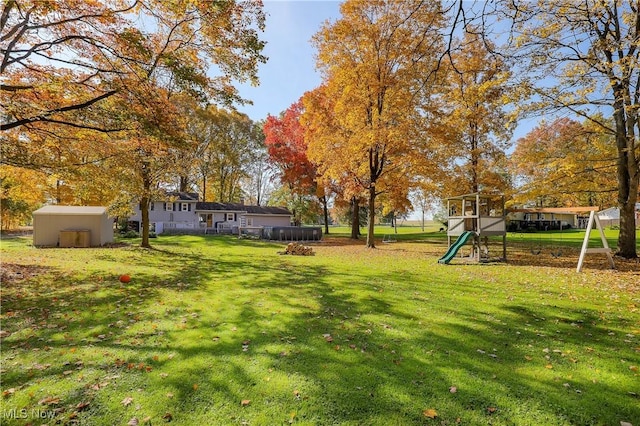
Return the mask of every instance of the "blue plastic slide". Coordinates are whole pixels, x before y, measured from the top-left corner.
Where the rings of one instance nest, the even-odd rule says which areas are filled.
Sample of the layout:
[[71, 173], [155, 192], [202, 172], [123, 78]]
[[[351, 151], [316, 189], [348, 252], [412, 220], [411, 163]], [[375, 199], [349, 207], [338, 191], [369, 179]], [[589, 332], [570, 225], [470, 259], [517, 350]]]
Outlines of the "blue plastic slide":
[[448, 264], [455, 256], [460, 248], [467, 242], [469, 238], [476, 234], [472, 231], [464, 231], [458, 238], [449, 248], [447, 252], [438, 260], [439, 263], [444, 264]]

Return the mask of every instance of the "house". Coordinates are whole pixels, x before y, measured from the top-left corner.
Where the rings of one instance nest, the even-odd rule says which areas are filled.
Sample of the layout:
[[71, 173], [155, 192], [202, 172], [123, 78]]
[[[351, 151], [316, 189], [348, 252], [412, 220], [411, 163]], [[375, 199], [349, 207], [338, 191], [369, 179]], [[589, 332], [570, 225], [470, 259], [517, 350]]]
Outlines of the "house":
[[197, 202], [195, 210], [201, 225], [208, 229], [213, 229], [217, 232], [231, 232], [235, 233], [240, 228], [253, 228], [276, 227], [290, 226], [292, 215], [286, 208], [280, 207], [258, 206], [252, 206], [236, 203]]
[[[603, 210], [598, 213], [599, 218], [603, 226], [620, 226], [620, 209], [617, 207], [612, 207]], [[635, 219], [636, 227], [640, 227], [640, 203], [636, 203], [635, 208]]]
[[[157, 234], [177, 232], [184, 233], [238, 233], [243, 229], [260, 229], [270, 227], [290, 226], [292, 215], [287, 208], [281, 207], [252, 206], [239, 203], [198, 202], [198, 193], [178, 192], [167, 194], [167, 201], [151, 201], [149, 211], [149, 220], [152, 228]], [[140, 205], [135, 205], [134, 215], [128, 220], [134, 229], [138, 230], [142, 219]]]
[[79, 247], [100, 246], [113, 242], [113, 219], [109, 218], [106, 208], [97, 206], [72, 206], [50, 205], [41, 208], [33, 212], [33, 246], [40, 246]]
[[586, 228], [586, 218], [575, 213], [567, 212], [557, 213], [559, 212], [547, 212], [535, 211], [538, 209], [511, 209], [507, 215], [508, 227], [509, 231], [522, 231], [533, 230], [540, 231], [556, 229], [581, 228]]
[[[567, 207], [565, 208], [513, 208], [509, 210], [508, 219], [509, 224], [508, 227], [509, 231], [544, 230], [576, 228], [586, 228], [588, 223], [589, 215], [589, 210], [597, 209], [597, 207]], [[620, 212], [618, 207], [612, 207], [598, 212], [598, 216], [603, 226], [619, 226], [620, 222]], [[636, 227], [640, 226], [640, 203], [636, 203]]]

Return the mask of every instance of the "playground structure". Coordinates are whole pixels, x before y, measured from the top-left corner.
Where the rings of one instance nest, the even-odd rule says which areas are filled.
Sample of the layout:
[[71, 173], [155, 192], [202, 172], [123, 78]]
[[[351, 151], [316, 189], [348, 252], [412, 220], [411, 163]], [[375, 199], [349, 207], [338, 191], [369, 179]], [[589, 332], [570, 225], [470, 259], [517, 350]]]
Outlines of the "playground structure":
[[[472, 247], [470, 254], [466, 259], [478, 262], [490, 260], [489, 255], [489, 237], [502, 236], [502, 256], [496, 260], [505, 261], [507, 257], [506, 248], [506, 212], [504, 206], [504, 196], [476, 193], [447, 198], [448, 223], [447, 236], [449, 250], [439, 259], [439, 263], [448, 264], [456, 255], [463, 246], [471, 241]], [[454, 237], [458, 238], [452, 243]]]
[[[530, 214], [549, 214], [553, 215], [572, 214], [584, 214], [588, 213], [589, 217], [586, 223], [586, 231], [579, 257], [576, 271], [580, 272], [582, 268], [586, 254], [605, 254], [612, 269], [616, 269], [611, 250], [605, 237], [604, 230], [597, 214], [599, 207], [590, 206], [588, 207], [574, 207], [552, 208], [516, 209], [511, 209], [510, 212], [514, 212]], [[589, 244], [590, 234], [594, 227], [598, 230], [603, 247], [599, 247], [589, 248]], [[557, 257], [560, 252], [552, 252], [552, 256]], [[539, 247], [536, 253], [532, 250], [533, 254], [539, 254]], [[559, 229], [562, 231], [562, 224]]]
[[[502, 257], [497, 260], [507, 261], [506, 246], [506, 211], [504, 207], [504, 196], [475, 193], [447, 198], [448, 224], [447, 236], [448, 242], [448, 250], [437, 262], [447, 265], [456, 255], [463, 246], [470, 242], [472, 246], [472, 251], [466, 259], [478, 262], [489, 260], [489, 246], [488, 239], [492, 236], [502, 236]], [[590, 214], [586, 224], [586, 231], [579, 257], [576, 271], [580, 273], [586, 254], [605, 254], [612, 269], [615, 269], [612, 251], [607, 242], [602, 225], [597, 214], [599, 207], [588, 207], [539, 208], [529, 209], [512, 209], [508, 212], [524, 213], [532, 215], [550, 214], [553, 221], [558, 222], [558, 229], [562, 232], [564, 224], [558, 219], [561, 215], [574, 214]], [[589, 248], [590, 234], [594, 227], [598, 230], [603, 247]], [[553, 257], [559, 257], [561, 253], [561, 248], [551, 252]], [[453, 236], [458, 238], [452, 243]]]

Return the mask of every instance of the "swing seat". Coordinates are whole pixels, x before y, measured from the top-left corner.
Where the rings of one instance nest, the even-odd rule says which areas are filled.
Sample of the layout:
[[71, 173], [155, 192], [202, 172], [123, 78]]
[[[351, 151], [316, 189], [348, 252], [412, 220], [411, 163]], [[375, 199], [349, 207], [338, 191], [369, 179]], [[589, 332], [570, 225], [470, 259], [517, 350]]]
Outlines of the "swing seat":
[[397, 241], [398, 240], [392, 239], [390, 235], [386, 234], [387, 235], [384, 235], [382, 242], [385, 243], [393, 243]]

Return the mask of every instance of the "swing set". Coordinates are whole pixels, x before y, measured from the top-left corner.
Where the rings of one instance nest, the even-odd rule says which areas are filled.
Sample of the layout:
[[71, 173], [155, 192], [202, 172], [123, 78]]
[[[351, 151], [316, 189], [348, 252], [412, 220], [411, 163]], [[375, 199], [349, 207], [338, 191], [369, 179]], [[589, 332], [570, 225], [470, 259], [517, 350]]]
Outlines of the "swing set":
[[[552, 257], [557, 258], [561, 257], [563, 253], [562, 249], [563, 233], [563, 229], [566, 229], [561, 222], [559, 226], [560, 232], [560, 242], [557, 246], [552, 246], [550, 253]], [[543, 239], [539, 234], [537, 240], [532, 242], [528, 244], [530, 253], [534, 255], [540, 255], [542, 252]], [[524, 246], [524, 234], [520, 234], [521, 241]], [[556, 240], [551, 236], [547, 241], [553, 242]]]
[[[589, 213], [586, 232], [581, 249], [576, 271], [581, 271], [586, 254], [605, 254], [612, 269], [616, 269], [611, 250], [604, 234], [604, 230], [597, 215], [598, 207], [590, 206], [591, 207], [555, 208], [517, 209], [510, 209], [509, 212], [531, 214], [543, 214], [547, 213], [554, 214], [566, 214]], [[589, 243], [590, 235], [594, 225], [598, 231], [602, 242], [602, 247], [589, 248]], [[560, 220], [559, 231], [560, 229], [560, 244], [551, 250], [551, 255], [555, 258], [562, 257], [563, 224]], [[542, 240], [539, 235], [537, 244], [532, 244], [530, 248], [531, 253], [535, 255], [541, 254], [542, 250]]]

